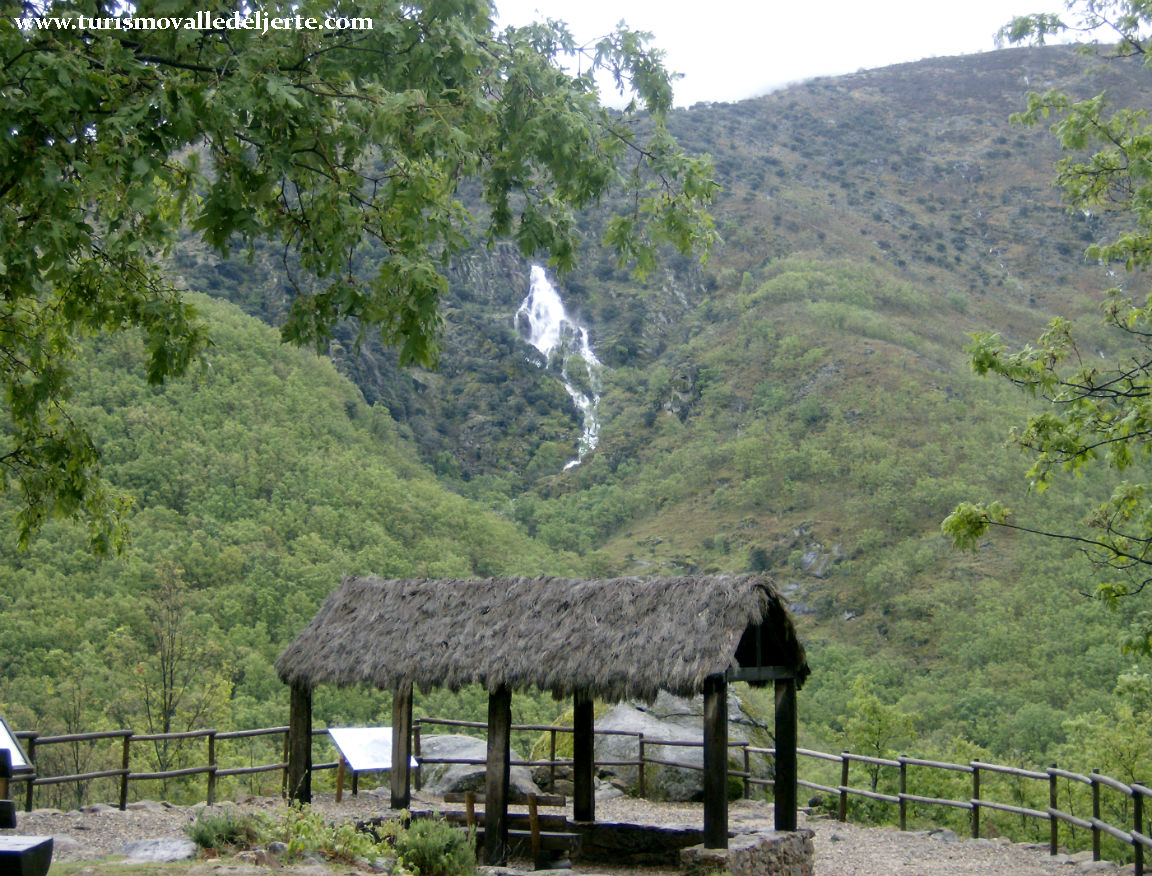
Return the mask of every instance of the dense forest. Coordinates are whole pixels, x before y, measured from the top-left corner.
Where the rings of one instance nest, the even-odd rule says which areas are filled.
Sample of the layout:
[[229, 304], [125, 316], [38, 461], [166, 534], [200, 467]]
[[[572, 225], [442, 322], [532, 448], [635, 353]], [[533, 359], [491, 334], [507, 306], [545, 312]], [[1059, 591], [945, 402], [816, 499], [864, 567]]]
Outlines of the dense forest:
[[[1028, 90], [1058, 84], [1080, 95], [1103, 89], [1129, 100], [1141, 86], [1134, 64], [1104, 66], [1061, 47], [928, 61], [805, 83], [741, 104], [702, 105], [673, 113], [668, 123], [686, 147], [713, 155], [722, 192], [713, 210], [724, 242], [705, 265], [673, 253], [643, 282], [595, 247], [603, 216], [584, 216], [587, 246], [575, 271], [552, 276], [603, 362], [599, 446], [572, 468], [582, 424], [553, 367], [545, 367], [518, 332], [514, 315], [528, 290], [529, 266], [510, 247], [474, 248], [452, 262], [438, 368], [401, 367], [395, 354], [345, 324], [320, 358], [277, 343], [293, 294], [278, 251], [261, 247], [222, 262], [187, 240], [170, 259], [209, 324], [213, 345], [193, 376], [155, 388], [139, 377], [143, 346], [131, 336], [88, 345], [76, 408], [101, 447], [108, 479], [132, 501], [132, 543], [121, 558], [93, 558], [80, 531], [55, 522], [23, 553], [12, 538], [1, 545], [0, 711], [13, 726], [47, 732], [109, 728], [261, 727], [282, 723], [287, 701], [270, 663], [343, 575], [637, 574], [769, 570], [791, 602], [815, 669], [799, 701], [804, 744], [1041, 763], [1057, 757], [1085, 768], [1147, 770], [1150, 753], [1101, 740], [1100, 727], [1125, 740], [1147, 738], [1149, 677], [1120, 646], [1137, 601], [1109, 610], [1089, 598], [1090, 570], [1069, 546], [1024, 536], [990, 538], [973, 554], [952, 551], [939, 523], [963, 499], [1002, 498], [1042, 529], [1071, 529], [1111, 486], [1086, 476], [1075, 491], [1028, 496], [1021, 457], [1003, 447], [1009, 429], [1027, 417], [1031, 401], [999, 383], [974, 377], [964, 350], [968, 332], [994, 330], [1022, 343], [1057, 313], [1072, 317], [1102, 356], [1117, 349], [1099, 317], [1099, 290], [1115, 280], [1081, 253], [1107, 229], [1107, 217], [1068, 214], [1050, 183], [1057, 150], [1046, 132], [1010, 125]], [[387, 697], [371, 691], [324, 692], [317, 706], [320, 721], [373, 722], [386, 714]], [[453, 717], [481, 717], [482, 696], [429, 693], [419, 709]], [[166, 701], [162, 656], [174, 641], [188, 681]], [[516, 718], [551, 720], [565, 705], [522, 696]], [[871, 727], [850, 719], [873, 705]]]

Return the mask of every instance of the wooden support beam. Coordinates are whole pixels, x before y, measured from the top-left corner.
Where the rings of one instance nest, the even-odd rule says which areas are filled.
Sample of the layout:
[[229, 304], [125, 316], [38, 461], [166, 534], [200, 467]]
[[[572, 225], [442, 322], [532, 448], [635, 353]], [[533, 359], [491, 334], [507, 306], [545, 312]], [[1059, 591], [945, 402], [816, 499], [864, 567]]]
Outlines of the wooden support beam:
[[390, 783], [390, 805], [393, 810], [404, 810], [410, 808], [411, 796], [410, 768], [413, 691], [412, 682], [399, 684], [393, 692], [392, 717], [392, 741]]
[[586, 691], [576, 691], [574, 699], [573, 742], [573, 819], [578, 822], [595, 822], [594, 765], [594, 706], [592, 696]]
[[288, 795], [290, 800], [305, 804], [311, 804], [312, 732], [312, 701], [311, 690], [304, 685], [292, 684], [291, 689], [288, 734]]
[[797, 827], [797, 688], [795, 679], [780, 679], [775, 682], [775, 733], [776, 755], [774, 797], [775, 829], [779, 831], [795, 831]]
[[485, 800], [485, 863], [490, 866], [503, 866], [507, 860], [508, 830], [508, 795], [510, 772], [511, 689], [502, 685], [489, 694]]
[[704, 847], [708, 849], [728, 849], [728, 813], [727, 750], [728, 736], [727, 713], [727, 683], [723, 675], [711, 675], [706, 678], [704, 684], [703, 768], [704, 822]]

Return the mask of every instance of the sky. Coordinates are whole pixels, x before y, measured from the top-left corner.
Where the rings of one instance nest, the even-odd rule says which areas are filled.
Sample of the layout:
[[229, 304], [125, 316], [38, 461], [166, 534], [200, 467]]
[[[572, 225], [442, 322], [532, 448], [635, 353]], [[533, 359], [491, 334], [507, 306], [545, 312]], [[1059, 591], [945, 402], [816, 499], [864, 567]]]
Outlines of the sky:
[[592, 41], [623, 19], [632, 29], [653, 32], [654, 44], [665, 50], [668, 68], [685, 76], [676, 85], [676, 105], [690, 106], [698, 102], [730, 102], [756, 96], [782, 86], [818, 76], [836, 75], [926, 58], [995, 50], [995, 32], [1015, 15], [1064, 11], [1060, 0], [965, 0], [961, 4], [930, 0], [825, 0], [813, 4], [775, 0], [716, 0], [690, 3], [676, 0], [495, 0], [501, 23], [520, 25], [548, 17], [566, 21], [577, 39]]

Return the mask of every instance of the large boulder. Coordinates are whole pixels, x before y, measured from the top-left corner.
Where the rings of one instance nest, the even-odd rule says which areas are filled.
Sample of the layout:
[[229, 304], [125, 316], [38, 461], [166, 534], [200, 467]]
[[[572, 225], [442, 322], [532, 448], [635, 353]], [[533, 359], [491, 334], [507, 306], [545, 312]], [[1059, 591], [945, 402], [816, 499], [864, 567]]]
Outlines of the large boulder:
[[[645, 757], [680, 764], [684, 767], [648, 763], [645, 773], [645, 793], [649, 798], [682, 801], [701, 800], [703, 793], [703, 696], [688, 700], [662, 692], [652, 704], [632, 702], [619, 703], [596, 719], [596, 731], [621, 731], [628, 734], [643, 733], [645, 738]], [[765, 726], [746, 712], [739, 697], [730, 692], [728, 698], [729, 740], [763, 747], [771, 744]], [[595, 754], [597, 763], [637, 760], [638, 742], [634, 735], [596, 735]], [[637, 791], [638, 771], [634, 766], [605, 765], [599, 767], [599, 774], [624, 790], [633, 793]], [[652, 745], [650, 739], [698, 743], [690, 747]], [[743, 770], [742, 756], [733, 752], [730, 762], [733, 769]], [[762, 758], [754, 762], [753, 773], [762, 772], [766, 768]]]
[[[452, 792], [461, 793], [472, 791], [481, 793], [485, 790], [486, 776], [485, 760], [487, 752], [486, 741], [472, 737], [461, 735], [421, 736], [422, 784], [424, 789], [439, 795]], [[533, 781], [530, 771], [524, 767], [512, 767], [510, 771], [510, 799], [514, 802], [524, 801], [528, 793], [541, 794], [540, 789]], [[428, 759], [477, 760], [479, 764], [460, 764], [422, 763]], [[511, 755], [512, 761], [523, 760], [513, 749]]]

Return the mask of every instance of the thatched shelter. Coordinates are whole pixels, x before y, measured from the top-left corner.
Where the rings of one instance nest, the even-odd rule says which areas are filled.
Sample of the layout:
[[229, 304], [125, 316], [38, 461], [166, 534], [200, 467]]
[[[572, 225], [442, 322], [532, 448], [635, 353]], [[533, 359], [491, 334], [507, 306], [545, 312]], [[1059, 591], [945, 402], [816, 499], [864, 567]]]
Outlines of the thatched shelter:
[[309, 797], [310, 738], [302, 738], [305, 723], [310, 734], [310, 692], [320, 684], [351, 685], [363, 683], [394, 691], [392, 805], [403, 809], [409, 800], [407, 768], [412, 684], [424, 690], [478, 684], [489, 690], [488, 822], [489, 862], [503, 855], [498, 832], [505, 818], [511, 690], [532, 686], [575, 700], [575, 818], [594, 821], [592, 786], [592, 700], [652, 699], [660, 689], [687, 696], [705, 692], [705, 834], [711, 847], [727, 846], [726, 768], [727, 764], [726, 684], [734, 679], [777, 686], [777, 827], [795, 828], [795, 691], [810, 671], [783, 602], [765, 574], [644, 579], [581, 580], [553, 578], [416, 580], [346, 579], [276, 662], [277, 671], [293, 692], [290, 780], [296, 798]]

